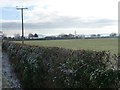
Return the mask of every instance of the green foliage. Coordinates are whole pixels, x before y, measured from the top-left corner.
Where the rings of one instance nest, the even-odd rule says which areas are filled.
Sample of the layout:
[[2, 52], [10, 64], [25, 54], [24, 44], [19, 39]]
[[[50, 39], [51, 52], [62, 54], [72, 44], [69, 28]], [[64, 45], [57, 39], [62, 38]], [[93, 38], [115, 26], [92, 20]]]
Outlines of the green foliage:
[[[116, 88], [120, 87], [119, 85], [120, 75], [120, 70], [119, 70], [112, 65], [111, 60], [113, 61], [117, 56], [111, 57], [111, 54], [108, 52], [102, 51], [96, 52], [98, 51], [84, 50], [73, 50], [55, 47], [41, 47], [35, 46], [25, 45], [9, 42], [3, 42], [3, 50], [7, 51], [8, 54], [13, 66], [15, 70], [18, 74], [24, 88], [25, 87], [34, 88], [38, 88], [42, 87], [47, 88], [86, 88], [108, 88], [112, 87]], [[111, 63], [112, 67], [109, 66]]]

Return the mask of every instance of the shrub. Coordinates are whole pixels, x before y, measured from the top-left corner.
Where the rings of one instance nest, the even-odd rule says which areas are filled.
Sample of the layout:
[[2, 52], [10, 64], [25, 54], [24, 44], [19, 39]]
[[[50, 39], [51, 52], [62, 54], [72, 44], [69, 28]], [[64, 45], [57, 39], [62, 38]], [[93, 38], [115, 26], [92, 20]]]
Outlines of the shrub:
[[[10, 60], [13, 66], [15, 71], [20, 79], [23, 86], [24, 87], [35, 88], [39, 88], [41, 87], [46, 88], [44, 87], [51, 88], [94, 88], [109, 88], [111, 87], [118, 88], [119, 86], [120, 74], [120, 72], [115, 66], [114, 68], [112, 64], [111, 60], [114, 60], [117, 56], [113, 58], [109, 52], [101, 51], [97, 52], [99, 51], [81, 50], [73, 50], [55, 47], [40, 47], [36, 46], [24, 45], [16, 43], [10, 42], [3, 42], [2, 48], [8, 53]], [[110, 63], [112, 66], [113, 67], [110, 67]]]

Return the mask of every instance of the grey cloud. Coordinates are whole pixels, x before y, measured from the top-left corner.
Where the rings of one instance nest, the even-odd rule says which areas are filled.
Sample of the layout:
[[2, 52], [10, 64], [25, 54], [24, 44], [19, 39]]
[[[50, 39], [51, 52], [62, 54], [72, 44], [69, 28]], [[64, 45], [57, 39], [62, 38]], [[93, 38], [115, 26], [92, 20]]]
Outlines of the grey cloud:
[[[74, 18], [62, 16], [59, 16], [59, 17], [49, 22], [43, 22], [45, 23], [41, 22], [35, 23], [29, 22], [31, 23], [26, 23], [24, 24], [26, 29], [46, 29], [61, 28], [76, 28], [74, 27], [79, 28], [99, 28], [107, 26], [110, 26], [116, 24], [117, 22], [116, 20], [102, 19], [92, 20], [84, 21], [83, 19], [79, 18]], [[21, 29], [21, 22], [2, 22], [2, 29], [5, 30], [10, 30], [8, 29], [12, 30], [12, 29], [16, 30]]]
[[36, 29], [43, 28], [47, 28], [45, 29], [49, 28], [47, 29], [52, 28], [76, 28], [74, 27], [81, 28], [98, 28], [108, 26], [113, 25], [118, 21], [113, 20], [103, 19], [101, 19], [90, 21], [85, 22], [83, 19], [77, 18], [64, 17], [60, 17], [50, 22], [42, 23], [26, 23], [26, 28]]
[[2, 26], [2, 30], [13, 30], [11, 29], [15, 30], [19, 30], [17, 29], [21, 28], [21, 23], [19, 22], [14, 22], [10, 21], [12, 22], [4, 22], [0, 23]]

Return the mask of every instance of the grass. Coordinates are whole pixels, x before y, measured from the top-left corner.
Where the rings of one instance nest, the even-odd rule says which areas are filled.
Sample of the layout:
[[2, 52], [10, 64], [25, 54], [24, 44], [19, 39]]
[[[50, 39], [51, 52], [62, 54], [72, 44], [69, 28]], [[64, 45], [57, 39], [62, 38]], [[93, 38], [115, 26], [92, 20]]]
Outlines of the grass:
[[[60, 40], [37, 40], [25, 41], [25, 44], [34, 45], [41, 46], [56, 47], [61, 47], [70, 49], [79, 50], [79, 49], [92, 50], [100, 51], [102, 50], [109, 51], [113, 54], [117, 54], [118, 52], [118, 39], [116, 38], [102, 38], [98, 39], [76, 39]], [[15, 42], [21, 43], [21, 41], [17, 41]]]

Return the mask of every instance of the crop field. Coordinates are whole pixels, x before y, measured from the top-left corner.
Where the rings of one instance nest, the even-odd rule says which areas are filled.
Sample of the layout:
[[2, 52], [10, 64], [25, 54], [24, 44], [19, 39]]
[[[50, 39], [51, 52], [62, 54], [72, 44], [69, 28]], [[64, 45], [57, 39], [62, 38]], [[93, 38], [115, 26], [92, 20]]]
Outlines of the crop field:
[[[116, 38], [102, 38], [98, 39], [75, 39], [59, 40], [37, 40], [25, 41], [25, 44], [34, 45], [40, 46], [55, 47], [60, 47], [69, 49], [80, 50], [80, 49], [91, 50], [101, 51], [102, 50], [109, 51], [113, 54], [117, 54], [118, 52], [118, 39]], [[20, 43], [22, 42], [20, 41], [14, 41]]]

